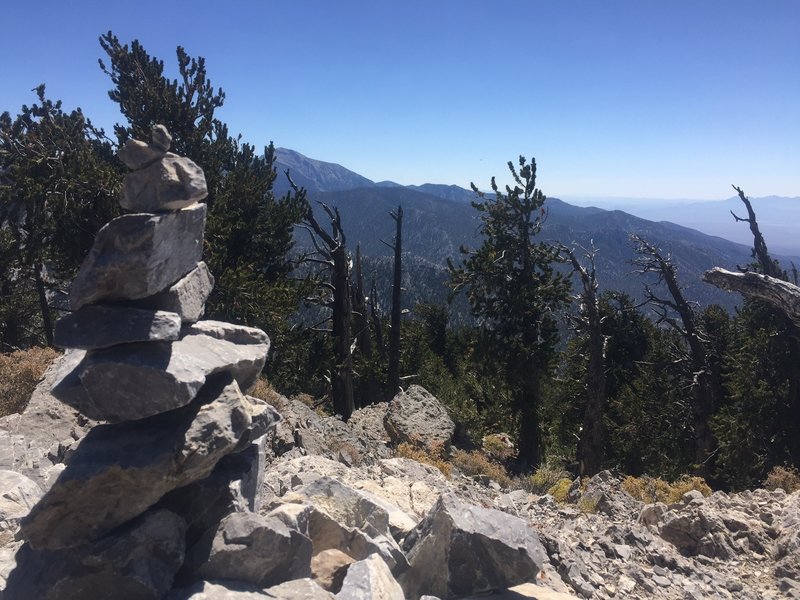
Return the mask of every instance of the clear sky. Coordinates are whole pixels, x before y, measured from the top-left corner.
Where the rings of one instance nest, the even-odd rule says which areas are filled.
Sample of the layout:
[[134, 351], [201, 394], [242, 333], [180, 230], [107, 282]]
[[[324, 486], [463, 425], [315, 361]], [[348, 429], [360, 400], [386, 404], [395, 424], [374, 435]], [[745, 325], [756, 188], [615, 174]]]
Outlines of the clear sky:
[[228, 95], [219, 115], [231, 129], [259, 147], [271, 141], [314, 158], [339, 163], [375, 181], [389, 179], [403, 184], [448, 183], [486, 187], [492, 175], [504, 176], [506, 162], [521, 154], [538, 159], [538, 184], [548, 196], [609, 196], [710, 199], [730, 197], [733, 182], [752, 195], [800, 196], [800, 0], [286, 0], [102, 1], [4, 0], [0, 5], [3, 33], [0, 37], [0, 110], [14, 113], [35, 98], [30, 88], [46, 82], [49, 96], [62, 99], [66, 108], [81, 107], [94, 122], [108, 128], [121, 118], [106, 94], [111, 84], [96, 63], [102, 52], [96, 38], [110, 29], [125, 43], [137, 38], [151, 54], [163, 59], [171, 76], [176, 74], [175, 47], [182, 44], [191, 55], [205, 56], [211, 81]]

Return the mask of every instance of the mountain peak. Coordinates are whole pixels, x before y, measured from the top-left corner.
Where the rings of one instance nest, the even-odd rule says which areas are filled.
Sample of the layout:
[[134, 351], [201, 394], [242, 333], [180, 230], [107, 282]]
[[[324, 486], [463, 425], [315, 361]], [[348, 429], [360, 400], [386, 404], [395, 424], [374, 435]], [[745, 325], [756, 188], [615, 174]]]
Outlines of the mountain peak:
[[278, 194], [286, 193], [290, 187], [283, 173], [288, 169], [295, 184], [311, 192], [337, 191], [375, 186], [374, 182], [338, 164], [312, 159], [294, 150], [283, 148], [276, 148], [276, 167], [278, 174], [273, 190]]

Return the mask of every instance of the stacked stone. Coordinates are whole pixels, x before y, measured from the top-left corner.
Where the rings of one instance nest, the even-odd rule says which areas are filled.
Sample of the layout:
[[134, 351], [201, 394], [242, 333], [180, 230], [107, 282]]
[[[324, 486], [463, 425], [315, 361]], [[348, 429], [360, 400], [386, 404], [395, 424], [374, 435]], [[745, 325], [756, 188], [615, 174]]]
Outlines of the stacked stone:
[[6, 591], [16, 598], [159, 598], [169, 590], [185, 559], [187, 539], [197, 538], [209, 521], [235, 510], [253, 510], [261, 465], [258, 441], [281, 419], [272, 406], [246, 395], [264, 366], [270, 342], [262, 330], [200, 319], [214, 280], [201, 258], [206, 211], [206, 184], [202, 170], [190, 160], [169, 152], [171, 137], [163, 126], [155, 126], [151, 144], [131, 139], [121, 149], [118, 156], [134, 171], [126, 176], [120, 205], [133, 212], [110, 221], [100, 231], [71, 288], [71, 313], [56, 323], [55, 344], [69, 349], [65, 361], [69, 366], [51, 393], [92, 420], [101, 421], [71, 452], [66, 467], [20, 525], [24, 544]]

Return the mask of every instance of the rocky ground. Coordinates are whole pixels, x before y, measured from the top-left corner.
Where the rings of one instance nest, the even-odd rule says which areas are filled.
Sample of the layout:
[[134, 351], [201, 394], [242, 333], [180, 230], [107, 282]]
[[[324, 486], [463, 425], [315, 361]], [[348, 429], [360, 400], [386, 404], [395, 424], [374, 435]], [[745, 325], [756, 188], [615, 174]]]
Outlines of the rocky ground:
[[[399, 579], [406, 597], [419, 597], [442, 582], [404, 580], [404, 572], [420, 553], [420, 537], [441, 537], [443, 528], [431, 515], [447, 516], [450, 530], [468, 530], [476, 523], [490, 523], [497, 533], [510, 525], [497, 518], [502, 513], [527, 521], [542, 546], [526, 550], [537, 564], [534, 581], [488, 597], [680, 599], [740, 598], [745, 599], [800, 597], [800, 493], [758, 490], [734, 494], [717, 492], [708, 497], [692, 490], [677, 505], [642, 504], [621, 490], [619, 480], [606, 471], [593, 478], [584, 489], [574, 484], [570, 502], [560, 505], [550, 495], [537, 496], [520, 489], [509, 490], [484, 477], [468, 477], [455, 471], [448, 478], [433, 466], [394, 456], [393, 447], [405, 440], [431, 440], [449, 427], [436, 400], [417, 387], [388, 404], [379, 404], [357, 412], [349, 424], [320, 415], [302, 403], [277, 396], [272, 400], [284, 418], [262, 441], [261, 472], [252, 485], [255, 511], [239, 510], [223, 518], [206, 545], [220, 550], [187, 550], [187, 564], [194, 558], [200, 566], [192, 577], [177, 575], [170, 598], [286, 598], [359, 597], [342, 591], [346, 575], [361, 573], [371, 597], [399, 598], [399, 588], [388, 586]], [[0, 583], [13, 572], [22, 544], [17, 525], [67, 463], [92, 423], [53, 399], [46, 390], [57, 375], [52, 368], [24, 414], [0, 419], [0, 480], [5, 491], [0, 499]], [[255, 552], [285, 556], [270, 568], [283, 575], [252, 574], [262, 568], [222, 549], [238, 532], [246, 531]], [[253, 515], [260, 519], [256, 525], [279, 521], [308, 533], [314, 547], [295, 543], [288, 534], [282, 545], [265, 539], [254, 543]], [[436, 574], [455, 569], [434, 545], [421, 553]], [[470, 597], [470, 590], [446, 585], [440, 597]], [[457, 533], [442, 546], [457, 549], [465, 533]], [[460, 552], [480, 554], [480, 546], [467, 544]], [[457, 524], [459, 514], [467, 514], [466, 523]], [[302, 566], [303, 557], [311, 563], [311, 572]], [[389, 581], [378, 584], [376, 572]]]

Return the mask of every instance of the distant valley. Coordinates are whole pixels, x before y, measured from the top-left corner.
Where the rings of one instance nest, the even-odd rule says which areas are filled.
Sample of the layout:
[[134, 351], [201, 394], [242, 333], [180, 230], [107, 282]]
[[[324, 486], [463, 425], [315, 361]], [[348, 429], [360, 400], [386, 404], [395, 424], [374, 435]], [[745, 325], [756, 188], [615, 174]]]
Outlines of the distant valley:
[[[475, 195], [469, 190], [450, 185], [428, 184], [420, 186], [404, 186], [391, 182], [374, 182], [337, 164], [310, 159], [294, 151], [277, 149], [279, 177], [275, 189], [281, 193], [289, 188], [282, 171], [288, 168], [295, 183], [306, 188], [312, 202], [323, 202], [340, 210], [349, 249], [354, 252], [358, 243], [367, 259], [366, 275], [386, 287], [391, 270], [390, 251], [381, 241], [392, 242], [395, 224], [387, 214], [401, 204], [404, 210], [405, 304], [412, 309], [417, 301], [444, 302], [447, 296], [445, 267], [447, 259], [460, 260], [459, 247], [474, 247], [480, 243], [478, 212], [469, 204]], [[673, 257], [688, 298], [705, 305], [716, 303], [733, 310], [740, 298], [703, 283], [700, 279], [702, 272], [716, 265], [731, 269], [750, 263], [750, 246], [700, 232], [672, 222], [649, 220], [618, 210], [575, 206], [550, 197], [546, 203], [548, 217], [541, 235], [545, 239], [588, 248], [593, 244], [598, 250], [596, 259], [598, 276], [603, 288], [620, 290], [636, 298], [641, 298], [643, 280], [629, 263], [634, 256], [628, 233], [640, 234]], [[731, 220], [728, 203], [740, 214], [741, 208], [725, 201], [716, 205]], [[388, 298], [388, 289], [379, 289], [380, 298]], [[298, 243], [303, 247], [308, 241], [300, 233]], [[783, 264], [789, 266], [790, 257], [779, 256]], [[460, 313], [465, 307], [463, 300], [454, 312]], [[748, 233], [746, 224], [738, 223], [739, 228]]]

